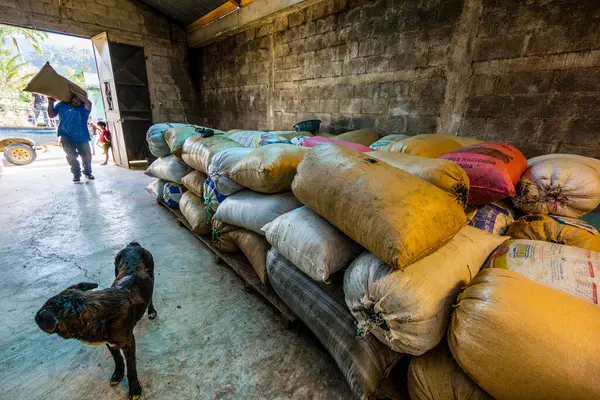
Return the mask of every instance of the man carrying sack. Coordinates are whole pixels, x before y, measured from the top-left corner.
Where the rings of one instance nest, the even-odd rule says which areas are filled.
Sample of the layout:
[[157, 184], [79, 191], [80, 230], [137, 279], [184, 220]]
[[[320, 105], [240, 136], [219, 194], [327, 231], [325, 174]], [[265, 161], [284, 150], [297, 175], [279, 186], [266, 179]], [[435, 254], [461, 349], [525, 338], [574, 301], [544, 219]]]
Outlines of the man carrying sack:
[[92, 160], [92, 155], [89, 143], [90, 139], [87, 123], [91, 110], [91, 103], [87, 97], [80, 94], [74, 94], [70, 103], [68, 102], [59, 102], [55, 104], [55, 99], [49, 97], [49, 102], [48, 113], [51, 118], [59, 117], [58, 131], [57, 131], [59, 142], [66, 154], [67, 160], [71, 167], [71, 171], [73, 175], [73, 182], [81, 182], [81, 168], [77, 157], [80, 156], [83, 166], [83, 175], [90, 180], [96, 179], [92, 174], [91, 162]]
[[[71, 167], [74, 182], [80, 182], [82, 173], [80, 164], [77, 158], [80, 155], [83, 166], [83, 175], [90, 180], [94, 179], [91, 166], [92, 155], [89, 143], [90, 137], [87, 124], [91, 109], [91, 103], [87, 96], [87, 92], [72, 82], [57, 73], [47, 62], [30, 82], [24, 90], [30, 92], [49, 96], [48, 115], [52, 118], [58, 116], [60, 120], [57, 132], [59, 142], [65, 151], [67, 160]], [[57, 98], [59, 102], [55, 104]]]

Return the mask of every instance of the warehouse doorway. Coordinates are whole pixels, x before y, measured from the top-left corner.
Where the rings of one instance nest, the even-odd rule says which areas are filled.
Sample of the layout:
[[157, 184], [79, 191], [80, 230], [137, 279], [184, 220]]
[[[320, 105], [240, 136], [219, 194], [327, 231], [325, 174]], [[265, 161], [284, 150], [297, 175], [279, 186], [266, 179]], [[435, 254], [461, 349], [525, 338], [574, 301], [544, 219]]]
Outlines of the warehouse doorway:
[[103, 33], [92, 38], [107, 122], [114, 139], [113, 148], [114, 159], [117, 164], [126, 168], [130, 168], [137, 163], [146, 163], [149, 153], [145, 137], [145, 133], [152, 124], [152, 116], [144, 51], [143, 47], [114, 43], [110, 42], [107, 33]]

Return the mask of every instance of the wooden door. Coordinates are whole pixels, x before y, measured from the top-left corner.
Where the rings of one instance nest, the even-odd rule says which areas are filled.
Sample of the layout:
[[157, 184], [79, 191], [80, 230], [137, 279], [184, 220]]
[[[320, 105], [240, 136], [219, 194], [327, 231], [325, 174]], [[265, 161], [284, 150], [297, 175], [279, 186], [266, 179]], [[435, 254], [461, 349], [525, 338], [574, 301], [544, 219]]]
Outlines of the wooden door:
[[115, 137], [113, 145], [113, 153], [116, 163], [129, 169], [131, 161], [146, 160], [149, 154], [146, 138], [146, 132], [152, 124], [152, 117], [144, 51], [143, 47], [127, 45], [109, 42], [107, 34], [103, 33], [92, 38], [98, 67], [99, 79], [109, 128]]

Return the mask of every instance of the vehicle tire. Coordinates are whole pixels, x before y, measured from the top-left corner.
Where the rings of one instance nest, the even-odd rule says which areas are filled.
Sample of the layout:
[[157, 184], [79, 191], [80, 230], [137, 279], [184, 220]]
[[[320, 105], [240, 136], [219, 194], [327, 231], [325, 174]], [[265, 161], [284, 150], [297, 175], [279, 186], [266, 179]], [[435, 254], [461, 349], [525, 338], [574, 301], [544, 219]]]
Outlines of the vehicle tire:
[[35, 161], [37, 157], [36, 151], [31, 146], [24, 144], [20, 143], [16, 143], [6, 147], [4, 150], [4, 155], [7, 161], [13, 164], [18, 165], [27, 165]]

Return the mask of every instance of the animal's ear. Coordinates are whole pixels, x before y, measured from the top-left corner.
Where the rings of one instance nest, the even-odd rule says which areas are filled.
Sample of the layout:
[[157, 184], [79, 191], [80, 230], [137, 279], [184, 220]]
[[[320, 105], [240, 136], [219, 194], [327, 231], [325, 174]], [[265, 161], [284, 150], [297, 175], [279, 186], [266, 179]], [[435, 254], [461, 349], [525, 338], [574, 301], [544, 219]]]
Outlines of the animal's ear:
[[144, 249], [144, 254], [145, 262], [149, 270], [153, 277], [154, 267], [154, 263], [152, 254], [148, 251]]
[[115, 265], [115, 277], [119, 276], [118, 275], [118, 269], [121, 262], [121, 260], [125, 251], [125, 249], [124, 249], [120, 251], [119, 252], [115, 258], [114, 267]]
[[68, 288], [69, 289], [76, 289], [82, 291], [86, 291], [94, 289], [98, 287], [98, 284], [96, 283], [84, 282], [80, 283], [79, 283]]

